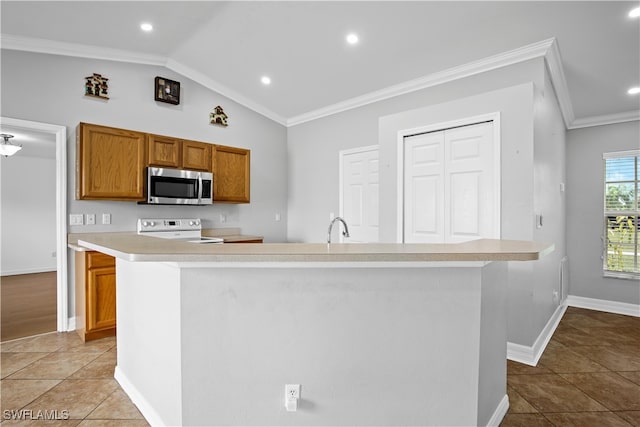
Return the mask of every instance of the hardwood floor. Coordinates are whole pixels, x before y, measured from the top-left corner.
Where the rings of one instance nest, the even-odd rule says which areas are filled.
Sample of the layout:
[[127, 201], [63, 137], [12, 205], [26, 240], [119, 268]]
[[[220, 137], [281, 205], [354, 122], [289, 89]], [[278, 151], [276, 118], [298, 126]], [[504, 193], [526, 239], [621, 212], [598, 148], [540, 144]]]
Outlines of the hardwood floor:
[[56, 331], [57, 327], [57, 286], [56, 271], [50, 272], [8, 276], [3, 276], [0, 281], [1, 316], [0, 323], [0, 341], [5, 341]]

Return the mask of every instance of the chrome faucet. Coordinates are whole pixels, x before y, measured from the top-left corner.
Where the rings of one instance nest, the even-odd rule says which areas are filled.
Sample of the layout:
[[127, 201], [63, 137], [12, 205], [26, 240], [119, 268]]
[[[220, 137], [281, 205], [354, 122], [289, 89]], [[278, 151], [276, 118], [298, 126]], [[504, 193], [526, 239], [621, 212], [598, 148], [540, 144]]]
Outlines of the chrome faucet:
[[340, 217], [335, 217], [330, 223], [328, 230], [328, 232], [327, 243], [331, 244], [331, 236], [332, 228], [335, 222], [338, 221], [342, 222], [344, 226], [344, 230], [342, 233], [344, 237], [350, 237], [349, 234], [347, 223]]

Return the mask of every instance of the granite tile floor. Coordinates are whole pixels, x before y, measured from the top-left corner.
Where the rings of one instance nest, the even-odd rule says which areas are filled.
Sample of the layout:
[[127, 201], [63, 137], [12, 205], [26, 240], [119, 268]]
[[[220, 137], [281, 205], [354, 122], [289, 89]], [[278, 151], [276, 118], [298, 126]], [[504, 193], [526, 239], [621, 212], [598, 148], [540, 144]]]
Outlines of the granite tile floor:
[[533, 367], [508, 360], [507, 367], [507, 388], [510, 404], [509, 411], [501, 423], [501, 427], [524, 426], [530, 427], [543, 426], [570, 426], [591, 427], [640, 426], [640, 318], [569, 307], [563, 317], [537, 366]]
[[[511, 407], [500, 426], [581, 426], [640, 426], [640, 318], [569, 307], [536, 368], [508, 361], [507, 389]], [[0, 405], [2, 426], [50, 425], [55, 426], [110, 427], [145, 426], [149, 425], [113, 378], [116, 356], [115, 337], [83, 343], [75, 333], [54, 333], [2, 343], [0, 366]]]

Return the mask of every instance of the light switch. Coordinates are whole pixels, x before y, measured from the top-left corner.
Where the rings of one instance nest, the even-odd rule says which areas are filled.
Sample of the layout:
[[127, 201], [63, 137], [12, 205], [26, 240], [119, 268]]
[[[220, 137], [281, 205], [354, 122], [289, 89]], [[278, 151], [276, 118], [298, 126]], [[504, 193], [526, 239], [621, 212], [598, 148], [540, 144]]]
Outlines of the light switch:
[[86, 214], [86, 224], [89, 225], [95, 225], [96, 221], [96, 215], [94, 214]]
[[84, 223], [84, 216], [81, 214], [73, 214], [69, 215], [69, 224], [72, 225], [83, 225]]

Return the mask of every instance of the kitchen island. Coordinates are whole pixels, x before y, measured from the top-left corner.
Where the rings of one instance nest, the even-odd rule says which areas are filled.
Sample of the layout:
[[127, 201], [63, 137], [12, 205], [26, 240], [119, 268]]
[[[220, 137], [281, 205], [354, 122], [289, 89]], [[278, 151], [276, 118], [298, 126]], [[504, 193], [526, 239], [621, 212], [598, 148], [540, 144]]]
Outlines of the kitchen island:
[[[481, 425], [498, 423], [508, 408], [506, 392], [506, 311], [507, 261], [534, 261], [552, 250], [553, 246], [530, 242], [482, 240], [458, 244], [260, 244], [222, 245], [175, 242], [123, 233], [84, 235], [77, 244], [116, 257], [118, 344], [116, 378], [152, 425]], [[302, 384], [296, 412], [286, 411], [284, 401], [285, 384]]]

